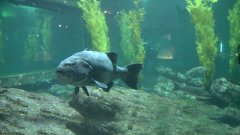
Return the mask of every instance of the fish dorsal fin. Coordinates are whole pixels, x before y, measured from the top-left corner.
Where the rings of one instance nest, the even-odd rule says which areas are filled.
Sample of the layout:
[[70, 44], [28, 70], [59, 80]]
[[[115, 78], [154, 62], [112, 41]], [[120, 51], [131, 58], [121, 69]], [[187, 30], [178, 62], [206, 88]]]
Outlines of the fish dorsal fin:
[[117, 54], [113, 52], [109, 52], [107, 53], [106, 53], [109, 58], [113, 64], [114, 65], [116, 65], [117, 61]]
[[89, 48], [85, 48], [84, 51], [94, 51], [94, 50]]

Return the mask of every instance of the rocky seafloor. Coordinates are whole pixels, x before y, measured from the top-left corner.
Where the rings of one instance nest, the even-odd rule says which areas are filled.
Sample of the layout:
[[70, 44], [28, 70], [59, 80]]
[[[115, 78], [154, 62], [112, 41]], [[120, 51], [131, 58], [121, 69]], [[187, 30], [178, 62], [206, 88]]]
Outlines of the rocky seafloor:
[[[0, 88], [0, 135], [91, 135], [240, 135], [240, 112], [237, 99], [230, 98], [237, 98], [239, 92], [239, 86], [233, 84], [222, 78], [216, 79], [213, 83], [209, 93], [211, 97], [200, 92], [193, 92], [190, 90], [183, 91], [188, 86], [192, 86], [194, 90], [198, 90], [202, 91], [204, 89], [196, 89], [196, 87], [201, 88], [201, 82], [195, 76], [195, 81], [187, 78], [187, 74], [182, 75], [173, 73], [173, 71], [169, 72], [168, 69], [161, 69], [161, 75], [159, 83], [155, 85], [154, 92], [148, 92], [141, 90], [134, 90], [123, 87], [114, 87], [107, 93], [100, 89], [93, 87], [89, 87], [90, 97], [86, 96], [82, 91], [77, 95], [72, 95], [73, 87], [70, 86], [54, 85], [48, 90], [43, 90], [39, 93], [13, 88]], [[225, 105], [220, 106], [211, 100], [219, 101]], [[180, 90], [175, 88], [175, 81], [180, 85]]]

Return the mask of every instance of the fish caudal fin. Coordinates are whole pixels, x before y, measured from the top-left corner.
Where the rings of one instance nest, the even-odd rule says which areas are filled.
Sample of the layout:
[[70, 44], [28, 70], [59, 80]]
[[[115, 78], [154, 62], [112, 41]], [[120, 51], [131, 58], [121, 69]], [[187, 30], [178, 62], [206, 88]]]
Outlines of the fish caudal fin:
[[138, 87], [139, 73], [140, 73], [142, 68], [142, 64], [133, 64], [126, 66], [126, 67], [128, 71], [127, 76], [124, 77], [123, 80], [130, 88], [134, 89], [138, 89]]

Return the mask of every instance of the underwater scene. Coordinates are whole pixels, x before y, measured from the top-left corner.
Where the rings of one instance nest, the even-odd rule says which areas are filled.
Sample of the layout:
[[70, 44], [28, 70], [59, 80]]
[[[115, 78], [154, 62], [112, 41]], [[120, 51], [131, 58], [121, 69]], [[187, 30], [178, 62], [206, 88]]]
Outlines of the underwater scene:
[[240, 135], [240, 0], [0, 0], [0, 135]]

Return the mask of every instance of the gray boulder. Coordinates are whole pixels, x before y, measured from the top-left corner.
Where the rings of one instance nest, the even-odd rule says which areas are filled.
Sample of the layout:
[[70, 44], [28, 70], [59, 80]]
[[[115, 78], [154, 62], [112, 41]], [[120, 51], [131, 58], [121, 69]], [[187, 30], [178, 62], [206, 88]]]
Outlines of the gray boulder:
[[157, 82], [157, 83], [154, 88], [153, 91], [159, 94], [160, 95], [162, 95], [170, 97], [178, 97], [182, 98], [195, 99], [208, 100], [212, 97], [211, 96], [207, 90], [203, 88], [203, 83], [204, 75], [206, 71], [206, 69], [202, 67], [197, 67], [192, 69], [188, 71], [184, 74], [182, 74], [172, 70], [173, 69], [162, 67], [160, 67], [156, 69], [159, 73], [159, 76]]
[[213, 120], [212, 117], [220, 116], [222, 115], [221, 110], [215, 106], [202, 103], [194, 100], [171, 98], [156, 95], [139, 90], [138, 91], [124, 88], [120, 88], [114, 87], [111, 91], [107, 93], [101, 90], [90, 88], [90, 96], [88, 97], [82, 92], [78, 95], [73, 97], [69, 103], [74, 108], [84, 117], [84, 121], [82, 124], [71, 125], [74, 132], [79, 135], [83, 134], [92, 135], [131, 135], [135, 134], [142, 135], [157, 135], [162, 134], [166, 135], [181, 134], [190, 134], [194, 133], [200, 135], [213, 134], [224, 135], [233, 129], [226, 124], [220, 123], [216, 120]]
[[[0, 89], [0, 134], [5, 135], [87, 135], [157, 135], [161, 134], [166, 135], [192, 134], [205, 135], [225, 135], [231, 132], [236, 132], [238, 131], [227, 122], [223, 121], [219, 122], [221, 118], [225, 116], [223, 112], [224, 110], [213, 105], [206, 104], [195, 100], [182, 99], [159, 96], [153, 93], [148, 93], [144, 91], [118, 87], [114, 86], [108, 93], [90, 86], [89, 89], [90, 97], [86, 96], [81, 90], [79, 94], [72, 97], [69, 103], [59, 98], [48, 94], [40, 93], [33, 93], [18, 89]], [[59, 88], [62, 92], [64, 89], [68, 90], [68, 87], [62, 86], [55, 86], [57, 92]], [[233, 119], [239, 119], [237, 117]]]
[[174, 82], [172, 80], [165, 77], [159, 76], [158, 79], [157, 83], [158, 82], [154, 87], [153, 91], [160, 95], [167, 96], [173, 96], [175, 87]]
[[29, 92], [19, 89], [6, 89], [0, 88], [1, 93], [0, 96], [0, 135], [35, 135], [39, 134], [44, 135], [75, 135], [70, 129], [66, 128], [66, 124], [71, 123], [80, 122], [83, 118], [78, 112], [68, 106], [66, 102], [56, 97], [49, 94], [38, 94]]
[[240, 104], [240, 86], [234, 84], [228, 81], [224, 78], [221, 78], [214, 80], [212, 83], [210, 90], [211, 95], [217, 100], [218, 100], [222, 103], [226, 104], [227, 105], [231, 105], [231, 104], [239, 106]]
[[184, 74], [179, 73], [172, 70], [172, 69], [160, 66], [161, 67], [156, 68], [156, 69], [158, 72], [159, 76], [161, 76], [165, 77], [174, 81], [181, 82], [186, 82], [187, 79]]
[[187, 79], [186, 83], [189, 85], [198, 87], [202, 87], [204, 85], [203, 82], [204, 77], [207, 70], [206, 68], [202, 67], [196, 67], [190, 70], [185, 73], [185, 76]]

